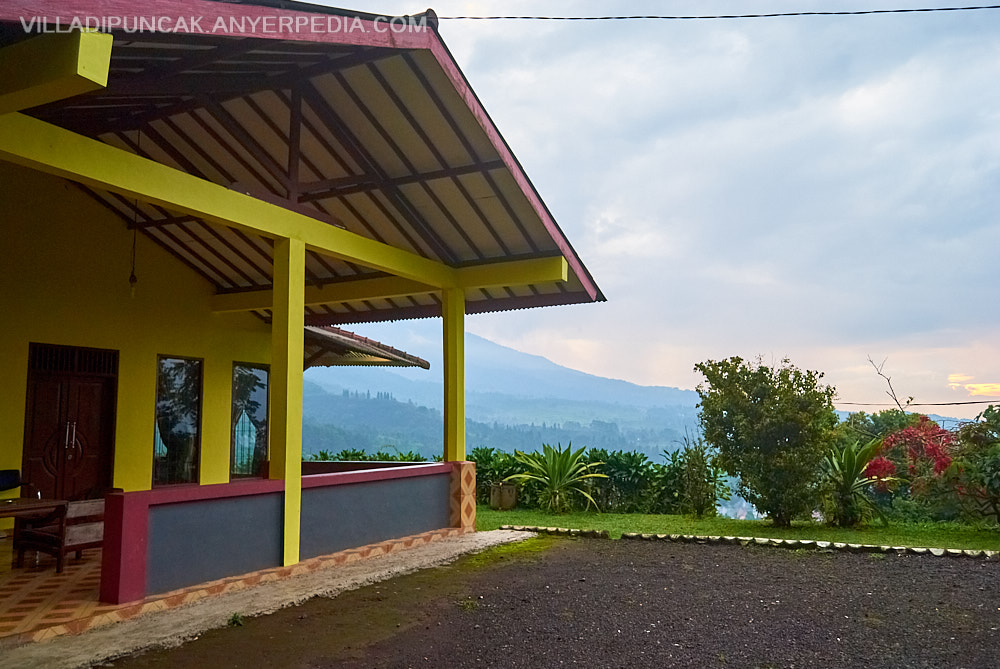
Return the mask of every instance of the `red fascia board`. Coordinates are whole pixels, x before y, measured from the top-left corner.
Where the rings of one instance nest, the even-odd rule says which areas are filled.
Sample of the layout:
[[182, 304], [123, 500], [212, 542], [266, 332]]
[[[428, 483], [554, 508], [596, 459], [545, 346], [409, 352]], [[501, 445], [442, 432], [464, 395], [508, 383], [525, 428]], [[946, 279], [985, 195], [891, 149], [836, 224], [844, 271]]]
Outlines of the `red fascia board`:
[[[34, 18], [47, 19], [50, 30], [55, 30], [57, 20], [65, 32], [75, 17], [83, 21], [86, 17], [127, 19], [132, 26], [137, 18], [163, 19], [162, 25], [168, 32], [182, 25], [185, 29], [175, 32], [350, 45], [407, 49], [428, 49], [434, 41], [432, 19], [428, 16], [426, 29], [393, 31], [388, 23], [326, 13], [290, 10], [247, 4], [232, 4], [199, 0], [14, 0], [0, 5], [0, 20], [28, 23]], [[228, 29], [239, 26], [241, 19], [244, 26], [260, 20], [257, 30], [250, 32]], [[293, 30], [282, 30], [281, 18], [293, 21]], [[266, 21], [274, 23], [276, 29], [262, 29]], [[225, 23], [218, 31], [214, 29], [219, 18]], [[314, 21], [324, 29], [316, 31], [311, 29]]]
[[445, 463], [421, 464], [387, 468], [302, 476], [301, 482], [302, 489], [376, 481], [415, 477], [451, 473], [454, 467], [453, 463], [447, 462]]

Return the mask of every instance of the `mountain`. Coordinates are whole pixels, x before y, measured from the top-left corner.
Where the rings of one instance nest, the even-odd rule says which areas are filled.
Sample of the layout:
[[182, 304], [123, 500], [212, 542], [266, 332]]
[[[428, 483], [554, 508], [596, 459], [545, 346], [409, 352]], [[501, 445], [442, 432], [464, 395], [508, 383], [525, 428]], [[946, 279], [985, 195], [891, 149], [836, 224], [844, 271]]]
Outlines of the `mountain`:
[[[503, 422], [527, 417], [527, 422], [578, 420], [586, 418], [596, 403], [601, 419], [621, 415], [632, 421], [644, 422], [644, 410], [653, 409], [652, 415], [661, 414], [664, 407], [693, 409], [699, 399], [694, 391], [662, 386], [642, 386], [625, 381], [597, 376], [559, 365], [543, 357], [517, 351], [473, 334], [466, 334], [466, 377], [467, 415], [478, 420]], [[440, 344], [412, 330], [403, 331], [404, 342], [386, 342], [429, 360], [432, 369], [344, 367], [309, 369], [305, 378], [335, 393], [344, 390], [386, 392], [401, 400], [411, 400], [424, 406], [443, 409], [443, 392]], [[538, 399], [559, 400], [539, 405]]]
[[[639, 385], [580, 372], [555, 363], [543, 357], [517, 351], [472, 334], [466, 334], [466, 406], [468, 447], [489, 446], [505, 450], [538, 448], [541, 443], [568, 443], [597, 448], [640, 450], [654, 457], [665, 449], [673, 450], [686, 432], [697, 431], [696, 392], [668, 387]], [[395, 339], [385, 342], [431, 361], [431, 370], [401, 368], [340, 367], [307, 370], [304, 414], [308, 452], [322, 450], [314, 445], [323, 442], [326, 450], [351, 440], [377, 447], [390, 443], [401, 450], [440, 453], [443, 390], [440, 342], [426, 324], [410, 325]]]
[[[307, 456], [324, 451], [335, 453], [345, 450], [416, 452], [429, 459], [443, 452], [443, 420], [440, 410], [415, 404], [412, 400], [403, 403], [386, 392], [352, 391], [333, 393], [314, 383], [306, 382], [304, 388], [303, 452]], [[684, 433], [669, 427], [620, 427], [616, 422], [591, 419], [587, 421], [498, 423], [466, 419], [467, 448], [488, 447], [506, 451], [520, 450], [534, 451], [543, 443], [559, 443], [613, 450], [642, 451], [654, 460], [665, 450], [675, 450]]]

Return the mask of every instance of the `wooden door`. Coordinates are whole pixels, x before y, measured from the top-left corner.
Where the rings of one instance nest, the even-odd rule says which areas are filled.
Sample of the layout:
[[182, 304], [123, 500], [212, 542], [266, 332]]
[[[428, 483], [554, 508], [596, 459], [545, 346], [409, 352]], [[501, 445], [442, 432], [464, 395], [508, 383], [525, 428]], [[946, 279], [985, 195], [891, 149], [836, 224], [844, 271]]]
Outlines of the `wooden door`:
[[102, 495], [112, 483], [114, 410], [117, 385], [117, 352], [32, 344], [27, 398], [25, 438], [22, 461], [22, 478], [33, 486], [24, 494], [40, 494], [44, 497], [62, 499], [78, 499]]

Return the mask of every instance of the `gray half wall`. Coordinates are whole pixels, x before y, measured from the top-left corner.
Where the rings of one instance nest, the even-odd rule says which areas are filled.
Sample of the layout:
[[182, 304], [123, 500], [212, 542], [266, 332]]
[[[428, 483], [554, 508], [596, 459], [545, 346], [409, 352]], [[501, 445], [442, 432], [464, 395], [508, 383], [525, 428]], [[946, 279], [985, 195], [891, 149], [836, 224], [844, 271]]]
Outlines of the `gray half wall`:
[[392, 539], [450, 527], [450, 473], [303, 489], [300, 558], [304, 559]]
[[278, 566], [282, 564], [283, 522], [283, 493], [275, 493], [151, 506], [149, 510], [147, 581], [147, 594], [160, 593], [191, 585]]

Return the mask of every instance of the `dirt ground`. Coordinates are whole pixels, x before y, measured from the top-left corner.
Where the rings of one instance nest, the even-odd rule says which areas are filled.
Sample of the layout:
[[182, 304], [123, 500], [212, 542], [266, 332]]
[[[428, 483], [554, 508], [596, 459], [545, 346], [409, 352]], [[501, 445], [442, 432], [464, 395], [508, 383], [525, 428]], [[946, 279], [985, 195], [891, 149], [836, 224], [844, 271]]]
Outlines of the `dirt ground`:
[[152, 647], [174, 646], [196, 637], [210, 629], [224, 627], [233, 615], [249, 617], [272, 612], [317, 597], [333, 597], [342, 592], [401, 575], [451, 562], [463, 555], [501, 544], [521, 541], [531, 536], [524, 532], [497, 531], [479, 532], [441, 540], [400, 552], [338, 566], [202, 600], [190, 605], [147, 615], [120, 623], [99, 627], [78, 636], [62, 636], [50, 641], [0, 649], [0, 669], [73, 669], [92, 666], [107, 659]]
[[908, 555], [853, 554], [772, 548], [542, 537], [328, 598], [315, 598], [302, 605], [211, 632], [177, 649], [144, 653], [112, 664], [122, 669], [161, 667], [261, 668], [488, 667], [991, 667], [1000, 665], [1000, 561]]

